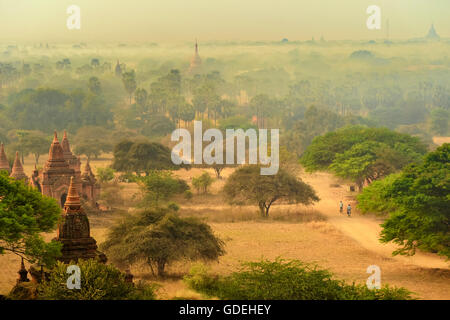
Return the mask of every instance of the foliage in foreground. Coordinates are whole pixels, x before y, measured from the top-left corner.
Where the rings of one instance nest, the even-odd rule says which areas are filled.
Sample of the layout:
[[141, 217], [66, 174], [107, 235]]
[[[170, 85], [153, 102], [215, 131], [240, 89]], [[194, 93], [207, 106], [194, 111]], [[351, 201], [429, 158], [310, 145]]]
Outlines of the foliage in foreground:
[[152, 300], [156, 298], [155, 289], [157, 288], [153, 285], [145, 284], [141, 282], [135, 285], [126, 281], [123, 273], [112, 265], [105, 265], [93, 259], [83, 261], [82, 259], [75, 264], [80, 267], [81, 273], [81, 289], [67, 289], [67, 281], [70, 275], [67, 272], [68, 265], [60, 262], [54, 267], [50, 274], [50, 279], [39, 284], [37, 290], [39, 299], [58, 300], [124, 300], [128, 299], [133, 300]]
[[366, 285], [347, 284], [343, 281], [331, 279], [333, 275], [328, 271], [308, 265], [297, 260], [287, 261], [279, 259], [274, 261], [264, 260], [257, 262], [251, 262], [243, 263], [240, 270], [227, 276], [218, 276], [210, 275], [203, 266], [197, 266], [191, 269], [190, 274], [184, 278], [190, 288], [207, 296], [227, 300], [399, 300], [412, 299], [410, 292], [404, 288], [393, 288], [386, 286], [377, 290], [369, 290]]
[[53, 231], [62, 211], [56, 201], [52, 198], [44, 196], [37, 190], [25, 185], [22, 181], [18, 181], [8, 176], [7, 171], [0, 171], [0, 255], [7, 251], [11, 252], [26, 258], [32, 262], [38, 261], [46, 265], [50, 265], [55, 262], [55, 258], [59, 256], [61, 244], [55, 241], [49, 243], [45, 242], [40, 233]]
[[358, 207], [362, 212], [389, 213], [389, 217], [382, 225], [381, 242], [387, 242], [393, 241], [402, 247], [393, 253], [411, 255], [415, 253], [416, 248], [436, 253], [450, 259], [450, 230], [449, 226], [450, 214], [450, 144], [447, 143], [425, 156], [422, 164], [414, 164], [407, 167], [399, 174], [392, 175], [367, 187], [358, 197]]
[[101, 245], [101, 249], [105, 251], [112, 262], [118, 265], [129, 265], [134, 263], [143, 262], [150, 266], [153, 274], [164, 275], [165, 267], [172, 262], [184, 260], [193, 261], [199, 260], [208, 261], [214, 261], [224, 254], [223, 242], [215, 236], [210, 226], [194, 218], [180, 218], [173, 210], [162, 208], [157, 208], [141, 212], [136, 215], [131, 215], [111, 228], [105, 242]]

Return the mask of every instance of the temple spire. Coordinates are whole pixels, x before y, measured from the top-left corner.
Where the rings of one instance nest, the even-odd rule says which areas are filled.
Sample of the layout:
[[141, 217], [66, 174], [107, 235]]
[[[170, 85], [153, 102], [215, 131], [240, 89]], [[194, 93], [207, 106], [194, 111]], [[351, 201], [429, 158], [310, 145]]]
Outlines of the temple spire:
[[65, 129], [63, 139], [61, 142], [62, 148], [65, 154], [70, 154], [70, 156], [72, 155], [70, 147], [70, 144], [67, 137], [67, 133]]
[[76, 209], [81, 207], [80, 197], [76, 188], [74, 184], [74, 177], [72, 176], [70, 180], [70, 183], [68, 193], [64, 207], [70, 207], [70, 209]]
[[58, 140], [57, 133], [55, 130], [54, 134], [54, 138], [49, 151], [49, 156], [44, 169], [46, 171], [53, 169], [62, 169], [67, 170], [69, 169], [69, 165], [66, 160], [65, 160], [63, 147], [61, 145]]
[[189, 71], [191, 73], [196, 73], [200, 71], [201, 61], [201, 59], [198, 52], [198, 42], [196, 38], [195, 43], [195, 51], [193, 56], [191, 60]]
[[18, 272], [19, 276], [18, 280], [17, 278], [17, 283], [28, 282], [29, 282], [29, 280], [27, 276], [28, 272], [25, 267], [24, 262], [24, 260], [22, 256], [21, 262], [21, 266]]
[[5, 144], [1, 143], [0, 150], [0, 171], [5, 170], [9, 172], [10, 172], [9, 162], [8, 162], [5, 151], [4, 150], [4, 145]]
[[12, 169], [11, 174], [10, 176], [18, 180], [28, 180], [28, 177], [25, 175], [24, 170], [22, 164], [20, 160], [19, 152], [17, 151], [16, 150], [16, 154]]

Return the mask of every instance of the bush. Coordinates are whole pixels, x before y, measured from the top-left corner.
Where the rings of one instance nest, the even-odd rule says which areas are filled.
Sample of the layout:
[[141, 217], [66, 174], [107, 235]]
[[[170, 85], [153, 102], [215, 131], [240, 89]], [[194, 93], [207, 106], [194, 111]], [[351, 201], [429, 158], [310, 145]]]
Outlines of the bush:
[[39, 285], [37, 290], [39, 299], [59, 300], [97, 300], [140, 299], [150, 300], [156, 297], [155, 292], [156, 286], [140, 283], [136, 287], [131, 283], [127, 282], [123, 273], [112, 265], [105, 265], [93, 259], [84, 261], [80, 260], [75, 264], [80, 267], [81, 273], [81, 289], [68, 289], [66, 284], [69, 276], [67, 269], [68, 265], [58, 262], [51, 272], [49, 280], [43, 282]]
[[181, 179], [174, 177], [170, 171], [157, 171], [155, 170], [150, 172], [148, 176], [143, 177], [139, 178], [141, 189], [143, 193], [144, 199], [141, 206], [147, 207], [155, 205], [157, 206], [161, 201], [167, 201], [177, 194], [182, 194], [190, 188], [185, 181]]
[[100, 182], [108, 182], [114, 179], [114, 175], [115, 171], [111, 168], [98, 168], [97, 171], [97, 177], [99, 178]]
[[207, 193], [208, 189], [213, 182], [213, 178], [206, 172], [203, 172], [203, 174], [197, 177], [192, 178], [192, 184], [197, 191], [199, 194], [201, 190], [202, 193]]
[[113, 183], [104, 184], [102, 187], [100, 198], [108, 207], [118, 207], [124, 205], [123, 191], [124, 187], [120, 185], [120, 184], [116, 182], [111, 182]]
[[128, 183], [137, 182], [139, 178], [140, 177], [138, 177], [132, 173], [128, 172], [119, 175], [118, 180], [120, 182], [124, 182]]
[[131, 215], [111, 228], [105, 241], [100, 248], [105, 251], [112, 262], [119, 265], [130, 265], [134, 263], [144, 262], [150, 266], [153, 274], [164, 275], [165, 267], [169, 264], [176, 261], [195, 261], [199, 260], [208, 261], [214, 261], [224, 254], [223, 248], [224, 244], [220, 239], [215, 236], [210, 226], [194, 218], [181, 218], [169, 208], [158, 208], [141, 212], [137, 215]]
[[221, 277], [208, 274], [204, 266], [197, 266], [191, 269], [190, 274], [185, 277], [185, 281], [192, 289], [208, 296], [228, 300], [396, 300], [411, 299], [411, 293], [403, 288], [391, 288], [386, 286], [379, 290], [370, 290], [364, 285], [349, 285], [342, 281], [332, 279], [332, 275], [329, 271], [319, 269], [314, 266], [307, 265], [297, 260], [287, 261], [278, 259], [274, 261], [263, 260], [259, 262], [248, 262], [242, 264], [241, 270], [230, 275]]
[[193, 195], [191, 191], [190, 190], [186, 190], [184, 193], [184, 195], [185, 199], [189, 200], [192, 199]]
[[170, 202], [167, 207], [169, 207], [167, 208], [175, 212], [179, 211], [180, 207], [174, 202]]

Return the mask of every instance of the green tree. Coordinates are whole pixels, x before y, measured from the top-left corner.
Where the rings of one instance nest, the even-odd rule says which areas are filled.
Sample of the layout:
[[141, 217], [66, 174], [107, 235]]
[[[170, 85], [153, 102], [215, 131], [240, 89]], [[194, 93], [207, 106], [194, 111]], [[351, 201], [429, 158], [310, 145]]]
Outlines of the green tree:
[[224, 254], [223, 242], [215, 236], [208, 225], [194, 218], [181, 218], [170, 209], [159, 208], [140, 212], [137, 216], [130, 216], [110, 229], [106, 240], [101, 247], [112, 261], [120, 265], [129, 265], [141, 261], [147, 263], [151, 268], [153, 274], [164, 275], [166, 266], [171, 263], [182, 260], [193, 261], [199, 260], [208, 261], [214, 261]]
[[168, 171], [159, 171], [153, 170], [147, 175], [149, 176], [141, 177], [139, 180], [144, 196], [144, 200], [143, 205], [148, 206], [158, 205], [161, 201], [167, 201], [177, 194], [181, 194], [190, 189], [184, 180], [180, 179], [174, 178], [172, 172]]
[[138, 88], [135, 92], [135, 99], [137, 107], [141, 112], [145, 112], [147, 107], [148, 94], [146, 90], [141, 88]]
[[135, 91], [137, 87], [136, 77], [135, 72], [136, 71], [132, 70], [122, 74], [122, 81], [125, 89], [129, 95], [129, 104], [131, 105], [132, 96]]
[[37, 190], [25, 185], [22, 181], [17, 181], [7, 175], [7, 172], [0, 172], [0, 255], [8, 251], [25, 258], [32, 262], [36, 261], [46, 265], [51, 265], [60, 254], [61, 245], [59, 242], [53, 241], [46, 243], [41, 236], [41, 232], [50, 232], [55, 228], [58, 220], [61, 215], [61, 210], [57, 202], [52, 198], [44, 196]]
[[354, 144], [350, 149], [336, 156], [329, 168], [336, 176], [354, 181], [361, 190], [365, 182], [369, 184], [374, 181], [397, 171], [408, 163], [419, 159], [417, 156], [411, 159], [411, 154], [401, 152], [391, 148], [387, 144], [371, 141]]
[[96, 159], [103, 153], [107, 153], [112, 151], [113, 147], [111, 142], [112, 138], [112, 135], [110, 131], [102, 127], [96, 126], [86, 126], [79, 129], [73, 139], [76, 143], [73, 150], [76, 154], [81, 155], [86, 155], [90, 160], [93, 155]]
[[312, 172], [321, 170], [333, 172], [341, 177], [350, 179], [355, 181], [361, 189], [365, 181], [369, 183], [386, 175], [400, 169], [405, 165], [409, 163], [419, 161], [426, 152], [426, 147], [418, 138], [403, 134], [384, 128], [371, 128], [360, 126], [349, 126], [327, 134], [315, 138], [302, 156], [301, 161], [306, 170]]
[[260, 175], [260, 166], [252, 165], [247, 165], [238, 169], [228, 178], [224, 187], [225, 194], [230, 203], [243, 204], [247, 203], [258, 205], [262, 217], [268, 217], [270, 208], [275, 201], [283, 200], [308, 205], [320, 200], [319, 199], [312, 187], [284, 170], [281, 167], [276, 175]]
[[97, 171], [97, 177], [99, 178], [100, 182], [109, 182], [114, 179], [114, 173], [115, 173], [114, 169], [108, 167], [106, 168], [98, 168]]
[[186, 123], [184, 124], [189, 124], [191, 122], [195, 119], [195, 109], [192, 104], [186, 103], [185, 103], [181, 109], [179, 115], [180, 119], [184, 121]]
[[91, 77], [89, 80], [88, 85], [88, 89], [91, 94], [96, 95], [100, 95], [102, 92], [101, 84], [98, 78], [96, 77]]
[[179, 165], [181, 166], [174, 165], [171, 158], [171, 150], [161, 144], [154, 142], [135, 142], [124, 140], [116, 145], [114, 149], [114, 158], [112, 168], [121, 172], [136, 172], [137, 176], [143, 173], [147, 175], [153, 170], [178, 169], [185, 166]]
[[448, 110], [441, 108], [435, 108], [431, 113], [431, 129], [437, 134], [444, 136], [448, 134], [449, 124], [450, 115]]
[[81, 282], [80, 289], [69, 289], [66, 284], [70, 275], [67, 272], [67, 265], [60, 262], [51, 270], [49, 279], [39, 284], [37, 290], [39, 299], [50, 300], [139, 300], [154, 300], [156, 296], [155, 292], [156, 286], [145, 284], [141, 282], [135, 286], [131, 283], [127, 282], [123, 273], [112, 265], [106, 265], [93, 259], [87, 260], [80, 260], [75, 264], [80, 268], [81, 278]]
[[449, 192], [450, 186], [450, 144], [446, 143], [433, 152], [428, 153], [421, 164], [412, 164], [404, 168], [402, 172], [396, 175], [390, 176], [383, 180], [374, 183], [363, 191], [358, 197], [358, 206], [363, 213], [367, 212], [388, 213], [388, 217], [382, 225], [381, 242], [394, 242], [402, 247], [393, 253], [411, 255], [415, 253], [416, 248], [436, 253], [450, 259], [450, 234], [449, 230], [450, 208]]
[[192, 184], [199, 194], [200, 190], [201, 192], [206, 194], [208, 190], [208, 189], [213, 182], [213, 180], [210, 175], [206, 172], [203, 172], [200, 176], [192, 178]]
[[39, 131], [33, 131], [19, 130], [15, 133], [19, 136], [19, 147], [22, 153], [22, 156], [30, 153], [34, 155], [35, 159], [35, 163], [38, 164], [39, 157], [43, 154], [48, 153], [51, 142], [51, 138], [43, 133]]
[[190, 274], [184, 278], [190, 288], [209, 297], [217, 297], [224, 300], [406, 300], [411, 299], [411, 292], [403, 288], [393, 288], [386, 286], [380, 289], [369, 290], [366, 285], [347, 284], [343, 281], [335, 280], [333, 274], [327, 270], [321, 269], [316, 266], [309, 265], [297, 260], [287, 261], [278, 259], [274, 261], [264, 260], [256, 262], [249, 262], [243, 263], [240, 270], [229, 275], [223, 276], [210, 275], [204, 267], [192, 267]]
[[145, 136], [150, 138], [157, 137], [161, 137], [171, 133], [176, 127], [173, 121], [172, 121], [167, 117], [163, 115], [152, 115], [148, 121], [141, 130], [141, 133]]

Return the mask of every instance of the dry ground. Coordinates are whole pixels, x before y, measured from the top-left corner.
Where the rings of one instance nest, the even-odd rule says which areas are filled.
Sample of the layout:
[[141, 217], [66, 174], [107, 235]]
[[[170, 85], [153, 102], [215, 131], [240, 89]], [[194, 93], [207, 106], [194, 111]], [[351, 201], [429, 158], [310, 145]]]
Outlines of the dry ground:
[[[413, 257], [391, 257], [394, 245], [383, 245], [378, 242], [378, 236], [380, 219], [373, 217], [362, 217], [355, 211], [351, 219], [336, 212], [339, 199], [350, 200], [346, 185], [334, 180], [330, 175], [321, 173], [312, 175], [301, 174], [304, 180], [313, 185], [322, 200], [313, 207], [307, 208], [295, 205], [278, 205], [273, 207], [270, 220], [259, 219], [256, 207], [230, 207], [224, 201], [220, 193], [225, 180], [215, 180], [209, 195], [195, 195], [192, 200], [177, 199], [181, 207], [180, 214], [199, 216], [207, 221], [219, 237], [225, 241], [227, 253], [217, 262], [209, 264], [212, 271], [221, 274], [226, 274], [236, 269], [241, 261], [257, 260], [263, 258], [273, 259], [279, 257], [290, 259], [298, 259], [330, 269], [338, 278], [353, 282], [364, 283], [369, 275], [366, 272], [367, 266], [375, 264], [381, 268], [382, 284], [402, 286], [416, 293], [420, 299], [450, 299], [450, 272], [448, 263], [434, 255], [421, 253]], [[198, 294], [188, 289], [181, 280], [192, 264], [188, 263], [179, 263], [168, 268], [170, 277], [164, 280], [153, 279], [148, 268], [141, 266], [134, 266], [131, 271], [135, 274], [135, 278], [158, 282], [161, 286], [159, 293], [160, 298], [169, 299], [176, 297], [201, 298]], [[11, 254], [0, 256], [0, 293], [7, 293], [14, 284], [19, 266], [19, 259]], [[117, 217], [118, 213], [90, 215], [92, 234], [100, 244], [105, 238], [108, 228]], [[182, 170], [175, 173], [189, 182], [193, 176], [201, 175], [202, 169], [193, 169], [188, 171]], [[91, 162], [93, 168], [108, 166], [110, 159], [106, 158]], [[139, 189], [131, 184], [123, 192], [128, 198]], [[27, 159], [26, 172], [31, 172], [31, 159]], [[232, 173], [232, 169], [226, 169], [223, 175], [225, 178]], [[213, 170], [207, 170], [212, 176]]]

